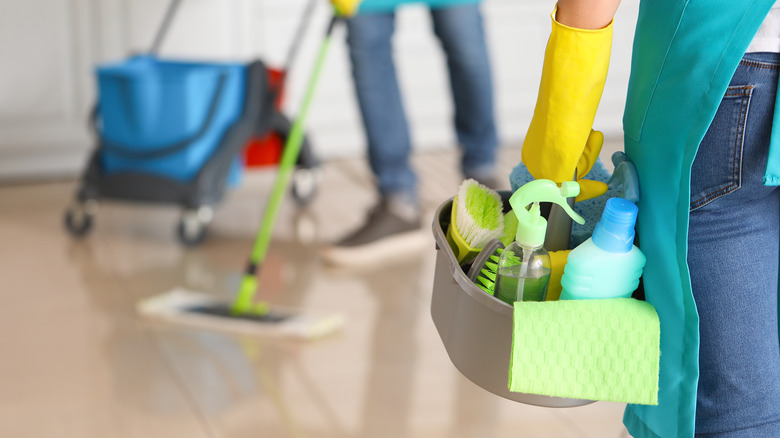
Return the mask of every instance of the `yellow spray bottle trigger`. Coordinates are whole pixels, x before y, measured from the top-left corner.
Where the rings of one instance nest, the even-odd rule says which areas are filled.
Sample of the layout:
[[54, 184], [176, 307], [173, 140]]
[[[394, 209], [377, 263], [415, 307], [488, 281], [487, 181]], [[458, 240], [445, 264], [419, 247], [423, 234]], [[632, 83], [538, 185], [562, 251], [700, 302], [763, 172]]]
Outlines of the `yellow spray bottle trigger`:
[[547, 221], [541, 216], [539, 202], [550, 202], [560, 205], [567, 214], [576, 222], [582, 224], [586, 221], [567, 204], [566, 198], [578, 196], [581, 187], [574, 181], [562, 181], [560, 188], [554, 181], [543, 179], [538, 179], [525, 184], [516, 190], [509, 200], [512, 209], [518, 219], [518, 223], [516, 235], [516, 241], [523, 246], [532, 247], [541, 247], [544, 243], [547, 226]]

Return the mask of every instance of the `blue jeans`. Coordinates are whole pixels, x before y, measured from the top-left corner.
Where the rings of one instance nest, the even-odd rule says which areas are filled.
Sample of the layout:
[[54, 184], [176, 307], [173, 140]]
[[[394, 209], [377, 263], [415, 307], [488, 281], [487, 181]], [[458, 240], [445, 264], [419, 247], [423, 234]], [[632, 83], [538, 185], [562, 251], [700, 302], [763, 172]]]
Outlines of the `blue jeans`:
[[[416, 176], [409, 162], [412, 145], [393, 58], [391, 41], [395, 26], [395, 13], [371, 13], [358, 15], [348, 20], [348, 42], [356, 92], [367, 139], [369, 164], [377, 179], [379, 191], [384, 194], [406, 195], [416, 200]], [[457, 138], [462, 150], [461, 170], [464, 176], [477, 178], [492, 176], [498, 142], [494, 114], [492, 78], [481, 14], [477, 3], [431, 10], [433, 28], [446, 54], [452, 95], [455, 109], [454, 122]]]
[[733, 77], [727, 92], [708, 131], [701, 144], [692, 167], [688, 260], [694, 297], [700, 317], [700, 375], [697, 398], [696, 437], [780, 437], [780, 342], [778, 338], [778, 259], [780, 236], [780, 189], [763, 185], [762, 178], [765, 170], [780, 67], [780, 54], [754, 53], [746, 54]]

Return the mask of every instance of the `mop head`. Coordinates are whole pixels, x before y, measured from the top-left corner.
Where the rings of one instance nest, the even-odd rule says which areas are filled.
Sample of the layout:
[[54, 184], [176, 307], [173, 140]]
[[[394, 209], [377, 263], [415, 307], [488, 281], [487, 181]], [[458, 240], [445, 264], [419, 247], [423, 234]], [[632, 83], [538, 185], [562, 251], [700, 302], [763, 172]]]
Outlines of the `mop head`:
[[287, 309], [274, 307], [272, 311], [265, 315], [247, 314], [234, 314], [229, 303], [224, 302], [213, 296], [180, 288], [177, 288], [163, 294], [140, 301], [137, 306], [137, 311], [143, 316], [154, 320], [177, 323], [188, 326], [204, 328], [242, 334], [308, 340], [324, 337], [338, 330], [343, 326], [344, 320], [341, 315], [336, 314], [309, 312], [304, 313], [297, 309]]

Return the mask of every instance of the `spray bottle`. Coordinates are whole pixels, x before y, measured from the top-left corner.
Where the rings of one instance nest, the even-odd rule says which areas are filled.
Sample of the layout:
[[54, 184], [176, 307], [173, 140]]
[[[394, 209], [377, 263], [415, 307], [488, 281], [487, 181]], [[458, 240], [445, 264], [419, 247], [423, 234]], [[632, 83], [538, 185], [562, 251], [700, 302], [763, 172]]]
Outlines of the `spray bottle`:
[[515, 240], [501, 254], [498, 265], [498, 273], [495, 286], [495, 296], [510, 304], [516, 301], [545, 301], [550, 274], [550, 256], [543, 246], [548, 222], [541, 216], [539, 202], [550, 202], [560, 205], [567, 214], [578, 223], [583, 224], [585, 220], [570, 208], [565, 199], [579, 194], [580, 188], [578, 183], [573, 181], [563, 182], [559, 188], [552, 180], [541, 179], [532, 181], [522, 186], [510, 197], [509, 202], [518, 220], [517, 230]]
[[570, 299], [628, 298], [638, 286], [646, 260], [644, 254], [633, 244], [635, 235], [634, 228], [638, 211], [636, 204], [624, 198], [611, 198], [607, 202], [601, 218], [597, 224], [591, 237], [570, 252], [561, 281], [562, 289], [560, 300]]

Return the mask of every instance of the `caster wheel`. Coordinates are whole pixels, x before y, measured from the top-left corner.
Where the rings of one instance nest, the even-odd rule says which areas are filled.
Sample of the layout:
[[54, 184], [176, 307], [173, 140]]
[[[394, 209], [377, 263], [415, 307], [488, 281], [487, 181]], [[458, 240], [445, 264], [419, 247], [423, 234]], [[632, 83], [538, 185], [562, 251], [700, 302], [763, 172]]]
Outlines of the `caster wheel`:
[[186, 246], [195, 246], [200, 244], [205, 240], [208, 226], [213, 218], [213, 210], [207, 206], [203, 206], [197, 209], [186, 210], [183, 214], [177, 226], [177, 236], [180, 242]]
[[308, 168], [303, 168], [301, 169], [296, 169], [292, 176], [292, 194], [294, 199], [298, 205], [303, 206], [309, 204], [316, 194], [319, 178], [319, 174], [316, 169]]
[[94, 218], [94, 213], [87, 202], [80, 202], [69, 207], [66, 211], [64, 217], [64, 223], [66, 228], [70, 234], [76, 237], [82, 237], [88, 234], [93, 226]]

